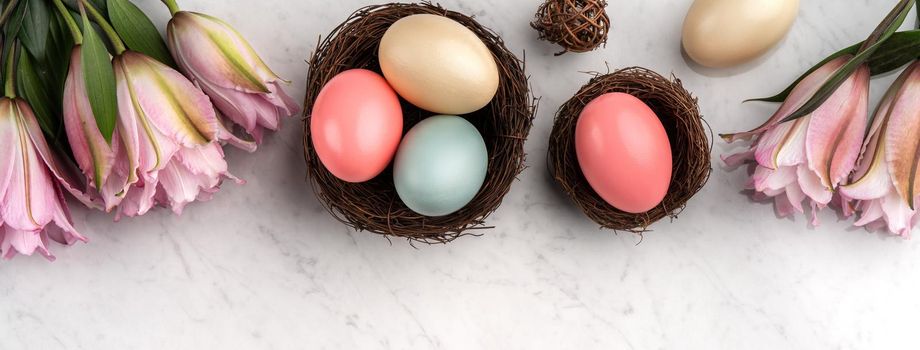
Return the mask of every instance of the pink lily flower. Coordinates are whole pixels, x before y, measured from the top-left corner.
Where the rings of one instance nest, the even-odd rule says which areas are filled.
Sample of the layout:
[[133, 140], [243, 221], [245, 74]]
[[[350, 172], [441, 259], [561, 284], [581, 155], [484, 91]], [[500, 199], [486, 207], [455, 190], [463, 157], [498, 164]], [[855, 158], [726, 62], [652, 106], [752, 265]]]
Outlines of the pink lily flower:
[[852, 57], [844, 56], [831, 61], [810, 74], [797, 85], [779, 109], [766, 123], [752, 131], [722, 136], [726, 141], [731, 142], [741, 139], [754, 139], [750, 150], [722, 158], [728, 166], [737, 166], [746, 162], [753, 162], [753, 174], [748, 185], [754, 192], [754, 199], [773, 199], [778, 217], [792, 216], [795, 212], [804, 213], [803, 202], [811, 208], [813, 224], [817, 225], [817, 212], [826, 207], [833, 199], [836, 188], [847, 179], [859, 155], [867, 120], [869, 72], [868, 67], [862, 66], [839, 87], [826, 102], [809, 115], [791, 121], [780, 122], [810, 99], [830, 76], [847, 62]]
[[17, 254], [30, 255], [37, 251], [51, 261], [55, 259], [48, 248], [49, 239], [67, 245], [86, 240], [73, 226], [68, 207], [63, 195], [62, 187], [88, 205], [93, 205], [66, 175], [46, 141], [31, 108], [24, 100], [17, 98], [1, 97], [0, 102], [0, 184], [0, 255], [5, 259], [11, 259]]
[[208, 200], [218, 189], [224, 177], [243, 183], [228, 172], [222, 148], [217, 142], [224, 131], [207, 96], [180, 73], [145, 55], [131, 51], [127, 51], [113, 59], [115, 70], [119, 111], [118, 125], [126, 156], [116, 158], [112, 172], [128, 178], [127, 182], [132, 185], [123, 192], [124, 199], [119, 205], [119, 214], [130, 216], [143, 215], [156, 204], [170, 208], [179, 215], [186, 204], [198, 200]]
[[284, 81], [269, 68], [240, 34], [226, 23], [214, 17], [194, 12], [180, 11], [174, 13], [167, 27], [167, 40], [168, 46], [180, 69], [190, 77], [211, 99], [221, 114], [240, 127], [253, 137], [256, 143], [260, 143], [265, 129], [274, 131], [279, 129], [281, 118], [297, 113], [298, 107], [295, 101], [283, 91], [281, 85]]
[[920, 61], [915, 61], [902, 74], [887, 92], [875, 115], [871, 129], [852, 183], [841, 187], [840, 191], [847, 209], [852, 200], [856, 202], [851, 209], [860, 212], [860, 217], [853, 225], [871, 228], [885, 228], [893, 234], [908, 238], [914, 224], [920, 221], [920, 214], [916, 209], [920, 179], [917, 175], [920, 158], [920, 92]]
[[180, 73], [145, 55], [127, 50], [113, 59], [118, 97], [118, 118], [111, 144], [107, 143], [98, 128], [88, 98], [82, 74], [79, 45], [73, 51], [70, 71], [65, 86], [64, 102], [65, 126], [75, 158], [89, 181], [89, 187], [98, 191], [107, 212], [117, 208], [117, 217], [143, 215], [156, 205], [170, 208], [180, 215], [186, 204], [199, 200], [208, 200], [219, 188], [223, 178], [229, 178], [242, 182], [229, 174], [222, 149], [216, 140], [229, 135], [220, 125], [209, 99]]

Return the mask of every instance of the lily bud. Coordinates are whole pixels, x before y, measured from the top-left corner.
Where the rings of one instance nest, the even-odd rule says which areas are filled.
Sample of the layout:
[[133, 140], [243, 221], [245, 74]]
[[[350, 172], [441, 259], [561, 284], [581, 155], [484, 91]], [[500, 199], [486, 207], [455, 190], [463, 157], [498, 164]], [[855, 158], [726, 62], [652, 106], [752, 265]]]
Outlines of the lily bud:
[[83, 72], [81, 57], [81, 46], [77, 45], [72, 51], [69, 71], [65, 82], [63, 98], [63, 110], [65, 131], [76, 162], [86, 177], [90, 187], [95, 189], [101, 196], [107, 210], [110, 210], [120, 202], [123, 193], [128, 184], [126, 174], [122, 173], [110, 177], [116, 158], [125, 158], [125, 152], [119, 139], [120, 135], [118, 130], [114, 131], [111, 145], [106, 141], [98, 127], [93, 111], [88, 98]]
[[905, 237], [909, 236], [913, 226], [920, 218], [916, 209], [920, 180], [917, 174], [920, 161], [920, 116], [920, 60], [909, 66], [889, 89], [876, 112], [870, 132], [851, 184], [841, 187], [841, 193], [845, 200], [855, 200], [854, 208], [861, 214], [855, 225], [876, 228], [886, 228], [891, 233]]
[[174, 14], [167, 27], [167, 40], [168, 46], [180, 69], [190, 77], [211, 99], [222, 115], [241, 127], [255, 139], [256, 143], [260, 143], [265, 129], [278, 130], [281, 117], [293, 115], [297, 112], [298, 106], [283, 90], [280, 84], [283, 80], [270, 70], [245, 39], [235, 30], [219, 19], [207, 15], [191, 12], [181, 11]]
[[119, 215], [135, 216], [144, 214], [156, 204], [172, 208], [175, 213], [180, 213], [186, 204], [196, 200], [207, 200], [218, 188], [223, 178], [235, 178], [227, 172], [227, 164], [217, 142], [223, 131], [209, 98], [191, 82], [180, 73], [149, 57], [136, 52], [127, 51], [113, 59], [116, 80], [119, 114], [116, 128], [121, 134], [125, 152], [124, 160], [115, 162], [112, 173], [127, 174], [132, 185], [125, 190], [124, 199], [119, 206]]
[[729, 142], [739, 139], [756, 138], [749, 151], [722, 158], [729, 166], [736, 166], [750, 160], [755, 163], [752, 177], [749, 186], [758, 198], [773, 198], [779, 216], [787, 216], [797, 212], [804, 212], [802, 202], [808, 203], [812, 209], [813, 224], [817, 224], [817, 211], [827, 206], [833, 198], [833, 192], [847, 177], [854, 167], [862, 142], [867, 119], [869, 72], [866, 66], [861, 67], [842, 84], [822, 105], [809, 115], [790, 121], [780, 122], [811, 98], [830, 76], [852, 57], [844, 56], [831, 61], [809, 75], [798, 84], [776, 113], [764, 124], [749, 132], [722, 136]]
[[65, 180], [64, 175], [44, 137], [30, 106], [23, 99], [3, 97], [0, 101], [0, 170], [0, 224], [0, 255], [5, 259], [11, 259], [17, 254], [32, 255], [36, 250], [50, 260], [55, 259], [47, 247], [50, 240], [69, 245], [78, 240], [87, 241], [73, 226], [67, 204], [63, 197], [62, 186], [83, 202], [89, 204], [88, 199], [69, 182]]

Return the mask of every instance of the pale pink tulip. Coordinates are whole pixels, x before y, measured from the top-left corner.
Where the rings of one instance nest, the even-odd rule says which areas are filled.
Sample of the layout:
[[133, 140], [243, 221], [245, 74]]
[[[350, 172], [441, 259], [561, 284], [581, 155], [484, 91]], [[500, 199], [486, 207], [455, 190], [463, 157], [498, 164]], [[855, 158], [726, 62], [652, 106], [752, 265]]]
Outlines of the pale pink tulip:
[[886, 94], [875, 115], [869, 138], [866, 143], [852, 183], [841, 187], [841, 194], [847, 202], [854, 200], [853, 208], [861, 215], [854, 225], [874, 228], [884, 228], [894, 234], [906, 237], [910, 235], [913, 225], [920, 220], [920, 214], [916, 208], [920, 179], [917, 175], [920, 158], [920, 61], [916, 61], [899, 77]]
[[778, 216], [782, 217], [804, 212], [803, 202], [811, 207], [813, 223], [817, 225], [817, 212], [831, 202], [835, 189], [846, 180], [853, 168], [859, 153], [867, 120], [869, 72], [868, 67], [862, 66], [840, 86], [820, 107], [810, 114], [798, 119], [786, 122], [780, 122], [809, 100], [826, 80], [852, 57], [846, 56], [831, 61], [809, 75], [798, 84], [776, 113], [764, 124], [749, 132], [722, 136], [730, 142], [740, 139], [755, 139], [750, 150], [723, 158], [727, 165], [736, 166], [749, 161], [753, 162], [753, 174], [748, 185], [755, 193], [755, 199], [773, 198]]
[[255, 139], [256, 143], [260, 143], [265, 129], [276, 131], [279, 127], [281, 118], [295, 114], [298, 108], [296, 103], [284, 92], [281, 86], [282, 80], [267, 66], [250, 45], [239, 33], [223, 21], [207, 15], [192, 12], [180, 11], [174, 14], [167, 27], [167, 41], [170, 51], [182, 70], [209, 96], [222, 115], [241, 127]]
[[45, 139], [30, 106], [23, 99], [3, 97], [0, 101], [0, 234], [0, 256], [8, 260], [18, 254], [30, 255], [37, 251], [50, 260], [55, 259], [47, 247], [50, 240], [69, 245], [78, 240], [87, 241], [73, 226], [69, 211], [62, 191], [62, 187], [88, 205], [93, 205], [74, 184], [72, 179], [65, 178], [66, 174]]

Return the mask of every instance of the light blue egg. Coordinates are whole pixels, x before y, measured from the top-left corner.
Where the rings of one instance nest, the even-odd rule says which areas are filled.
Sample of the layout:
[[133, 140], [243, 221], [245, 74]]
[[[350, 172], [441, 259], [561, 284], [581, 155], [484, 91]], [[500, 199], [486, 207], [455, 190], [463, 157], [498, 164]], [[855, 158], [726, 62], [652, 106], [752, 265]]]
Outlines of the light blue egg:
[[395, 157], [393, 173], [396, 190], [400, 198], [411, 210], [426, 216], [443, 216], [459, 210], [471, 201], [480, 189], [485, 179], [488, 162], [488, 156], [485, 142], [476, 128], [470, 123], [461, 117], [446, 115], [437, 115], [423, 120], [410, 129], [401, 142]]

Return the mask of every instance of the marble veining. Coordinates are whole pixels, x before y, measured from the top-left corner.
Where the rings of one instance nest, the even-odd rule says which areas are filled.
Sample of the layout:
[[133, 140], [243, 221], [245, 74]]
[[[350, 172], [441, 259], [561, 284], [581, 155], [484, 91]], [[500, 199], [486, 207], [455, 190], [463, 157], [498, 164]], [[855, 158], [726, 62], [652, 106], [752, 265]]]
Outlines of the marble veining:
[[[665, 74], [674, 73], [700, 100], [702, 111], [716, 133], [756, 126], [777, 107], [769, 104], [741, 104], [742, 99], [772, 94], [825, 55], [864, 38], [887, 12], [893, 1], [802, 1], [800, 15], [786, 39], [763, 58], [737, 68], [713, 70], [689, 64], [679, 52], [681, 24], [691, 0], [608, 1], [613, 28], [606, 48], [594, 52], [553, 57], [558, 47], [540, 41], [528, 24], [539, 2], [519, 0], [441, 0], [443, 6], [470, 14], [502, 35], [510, 49], [525, 57], [535, 96], [541, 97], [538, 115], [527, 145], [529, 167], [489, 221], [496, 229], [446, 245], [424, 246], [348, 230], [324, 211], [305, 182], [299, 118], [291, 118], [255, 155], [229, 150], [231, 171], [249, 182], [242, 186], [228, 183], [211, 203], [191, 205], [180, 218], [163, 211], [114, 224], [106, 215], [76, 209], [73, 218], [92, 243], [54, 249], [59, 261], [51, 264], [36, 256], [0, 263], [0, 349], [713, 349], [906, 349], [920, 342], [915, 320], [920, 311], [920, 243], [856, 230], [830, 212], [821, 215], [821, 227], [811, 228], [804, 217], [778, 221], [769, 205], [751, 203], [739, 190], [745, 180], [743, 171], [727, 172], [716, 157], [737, 147], [715, 142], [712, 179], [675, 222], [658, 222], [644, 238], [598, 230], [558, 192], [546, 173], [544, 157], [554, 111], [590, 77], [581, 72], [640, 65]], [[307, 59], [319, 38], [368, 0], [312, 1], [183, 0], [181, 7], [223, 17], [245, 35], [277, 73], [293, 81], [291, 94], [303, 96]], [[157, 0], [135, 0], [162, 25], [168, 12]], [[894, 77], [873, 80], [873, 104]]]

